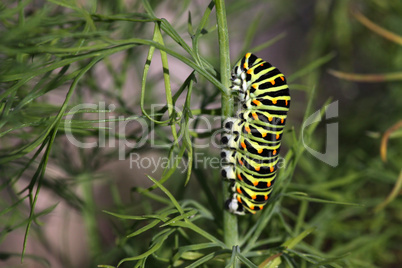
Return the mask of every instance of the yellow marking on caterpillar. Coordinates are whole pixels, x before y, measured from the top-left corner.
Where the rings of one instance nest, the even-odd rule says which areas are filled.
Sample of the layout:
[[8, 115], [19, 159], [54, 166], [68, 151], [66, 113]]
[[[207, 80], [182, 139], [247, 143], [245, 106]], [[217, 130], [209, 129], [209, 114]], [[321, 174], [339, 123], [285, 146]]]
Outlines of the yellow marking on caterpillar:
[[251, 197], [254, 201], [257, 197], [254, 193]]
[[274, 171], [274, 167], [272, 167], [274, 166], [270, 167], [270, 172], [273, 172]]
[[245, 65], [243, 65], [244, 69], [248, 69], [248, 62], [247, 62], [249, 58], [251, 55], [251, 53], [247, 53], [245, 56], [245, 57], [247, 61], [243, 64]]
[[256, 166], [255, 169], [256, 171], [260, 171], [260, 166]]
[[261, 154], [263, 150], [264, 149], [258, 149], [258, 153]]
[[274, 119], [273, 118], [272, 116], [269, 116], [268, 119], [270, 122]]
[[272, 99], [272, 103], [275, 104], [277, 103], [277, 100], [276, 99]]
[[253, 102], [256, 106], [260, 106], [261, 104], [261, 102], [257, 100], [253, 100]]
[[279, 139], [280, 135], [278, 134], [276, 134], [276, 139]]
[[267, 133], [261, 133], [261, 134], [263, 138], [266, 137]]

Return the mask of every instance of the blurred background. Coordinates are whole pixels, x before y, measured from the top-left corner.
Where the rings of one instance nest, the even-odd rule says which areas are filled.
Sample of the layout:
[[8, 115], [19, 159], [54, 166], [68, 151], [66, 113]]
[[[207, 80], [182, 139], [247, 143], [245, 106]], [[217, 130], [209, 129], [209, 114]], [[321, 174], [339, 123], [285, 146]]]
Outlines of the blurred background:
[[[149, 19], [143, 1], [4, 1], [0, 5], [0, 136], [0, 233], [0, 267], [94, 267], [100, 264], [117, 265], [120, 259], [141, 254], [148, 248], [151, 238], [147, 233], [129, 239], [124, 236], [144, 225], [118, 219], [103, 211], [134, 215], [148, 214], [163, 206], [154, 199], [164, 193], [158, 189], [151, 192], [154, 198], [140, 194], [154, 183], [146, 175], [158, 179], [166, 175], [163, 165], [156, 165], [156, 161], [169, 159], [169, 147], [153, 146], [167, 144], [172, 140], [170, 123], [156, 124], [148, 134], [142, 123], [151, 124], [152, 120], [144, 116], [141, 107], [141, 95], [144, 110], [151, 114], [160, 109], [167, 102], [164, 74], [169, 73], [172, 95], [182, 91], [187, 78], [192, 78], [193, 69], [176, 57], [168, 56], [169, 71], [163, 65], [159, 51], [155, 52], [145, 84], [142, 79], [149, 49], [148, 45], [120, 46], [119, 40], [144, 39], [151, 40], [154, 36], [154, 20]], [[283, 198], [283, 237], [311, 226], [317, 228], [304, 242], [300, 250], [336, 258], [339, 265], [322, 263], [320, 267], [402, 267], [402, 201], [400, 197], [402, 178], [402, 108], [402, 2], [397, 0], [251, 1], [226, 1], [232, 65], [249, 50], [276, 66], [288, 77], [292, 100], [281, 155], [285, 156], [301, 132], [304, 118], [331, 102], [338, 101], [340, 116], [320, 122], [314, 132], [305, 141], [308, 146], [320, 152], [326, 151], [326, 123], [339, 123], [339, 154], [337, 167], [330, 166], [306, 152], [301, 156], [286, 191], [307, 193], [312, 198], [358, 205], [347, 205]], [[185, 94], [177, 94], [176, 106], [183, 114], [190, 106], [193, 115], [188, 124], [179, 127], [191, 129], [194, 152], [211, 159], [219, 157], [219, 149], [209, 145], [212, 139], [217, 143], [219, 138], [208, 133], [220, 128], [220, 90], [196, 71], [190, 105]], [[195, 200], [207, 208], [221, 198], [221, 181], [219, 169], [194, 166], [186, 186], [188, 156], [187, 152], [164, 184], [178, 200]], [[170, 1], [148, 1], [157, 18], [164, 18], [191, 48], [193, 41], [191, 37], [211, 4], [207, 1]], [[199, 53], [219, 78], [219, 53], [215, 14], [213, 8], [199, 39]], [[164, 28], [162, 34], [165, 46], [188, 58], [184, 48], [169, 36]], [[80, 113], [68, 118], [68, 112], [84, 102]], [[78, 148], [71, 138], [78, 142], [98, 144], [89, 148]], [[155, 120], [169, 120], [165, 113], [150, 116]], [[152, 259], [146, 267], [165, 267]], [[91, 59], [103, 53], [107, 55], [92, 65]], [[217, 225], [204, 225], [219, 234], [219, 220]], [[65, 123], [73, 119], [72, 132], [67, 131]], [[24, 262], [20, 264], [25, 237], [26, 241]], [[147, 137], [144, 145], [130, 148], [141, 143], [142, 137]], [[312, 104], [309, 114], [305, 114], [310, 99]], [[152, 104], [163, 104], [153, 111]], [[293, 263], [294, 267], [311, 267], [299, 264]], [[84, 70], [79, 80], [73, 80]]]

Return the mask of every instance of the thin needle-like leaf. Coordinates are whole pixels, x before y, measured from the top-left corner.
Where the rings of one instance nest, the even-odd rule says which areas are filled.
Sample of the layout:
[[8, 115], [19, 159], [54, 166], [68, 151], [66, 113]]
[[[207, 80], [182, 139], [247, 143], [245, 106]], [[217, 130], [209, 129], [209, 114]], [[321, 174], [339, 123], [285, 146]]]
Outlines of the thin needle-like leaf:
[[391, 41], [400, 45], [402, 45], [402, 36], [397, 35], [394, 33], [385, 29], [382, 27], [376, 24], [370, 20], [361, 13], [358, 11], [356, 11], [352, 13], [355, 18], [361, 23], [368, 28], [379, 35]]
[[367, 74], [349, 73], [333, 70], [328, 70], [329, 73], [334, 76], [338, 78], [350, 81], [359, 82], [374, 83], [385, 82], [394, 81], [398, 81], [402, 80], [402, 72], [387, 73], [381, 74]]

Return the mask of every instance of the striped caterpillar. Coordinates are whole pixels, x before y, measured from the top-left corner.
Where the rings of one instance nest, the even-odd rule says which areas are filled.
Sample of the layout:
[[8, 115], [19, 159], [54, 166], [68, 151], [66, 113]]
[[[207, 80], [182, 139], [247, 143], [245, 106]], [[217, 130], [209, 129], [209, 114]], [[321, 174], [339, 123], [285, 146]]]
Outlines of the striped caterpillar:
[[285, 77], [275, 66], [248, 52], [234, 67], [232, 73], [232, 84], [231, 89], [232, 93], [237, 94], [240, 104], [240, 110], [235, 117], [228, 118], [223, 122], [224, 133], [220, 141], [224, 147], [220, 153], [223, 161], [222, 176], [232, 182], [232, 197], [226, 201], [226, 207], [234, 214], [243, 215], [247, 213], [253, 214], [262, 209], [267, 202], [272, 192], [276, 176], [278, 159], [281, 144], [281, 140], [291, 99]]

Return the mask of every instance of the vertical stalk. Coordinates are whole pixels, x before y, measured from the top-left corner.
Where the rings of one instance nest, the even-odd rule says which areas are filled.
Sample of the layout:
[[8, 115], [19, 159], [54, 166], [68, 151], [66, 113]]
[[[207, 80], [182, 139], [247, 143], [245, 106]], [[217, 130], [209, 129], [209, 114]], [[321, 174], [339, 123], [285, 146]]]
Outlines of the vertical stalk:
[[[229, 48], [229, 38], [226, 17], [225, 4], [224, 0], [215, 0], [216, 12], [218, 28], [219, 53], [220, 55], [220, 68], [221, 82], [226, 90], [222, 95], [221, 99], [222, 115], [224, 119], [233, 115], [234, 109], [234, 101], [229, 89], [231, 82], [230, 83], [231, 73], [230, 55]], [[223, 218], [224, 242], [229, 248], [238, 245], [238, 232], [237, 217], [225, 210], [223, 212]], [[231, 194], [228, 190], [227, 182], [223, 182], [223, 196], [225, 200], [229, 198]]]
[[99, 228], [96, 218], [96, 205], [94, 200], [93, 185], [93, 181], [89, 174], [85, 173], [79, 176], [80, 181], [82, 181], [81, 185], [82, 189], [84, 202], [84, 206], [82, 212], [83, 216], [84, 224], [86, 228], [89, 246], [89, 254], [91, 258], [98, 257], [102, 251], [100, 238], [98, 230]]

